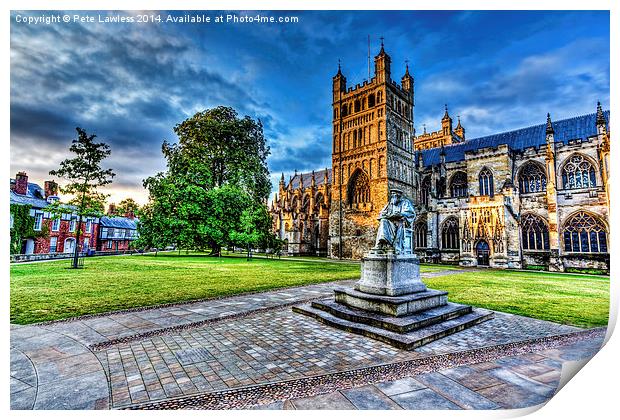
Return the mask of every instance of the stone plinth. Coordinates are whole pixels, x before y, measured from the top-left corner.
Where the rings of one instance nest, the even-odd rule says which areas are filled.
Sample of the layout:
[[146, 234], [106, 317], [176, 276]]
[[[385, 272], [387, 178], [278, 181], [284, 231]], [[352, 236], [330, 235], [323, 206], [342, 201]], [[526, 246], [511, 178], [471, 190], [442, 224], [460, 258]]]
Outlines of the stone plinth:
[[430, 289], [420, 280], [419, 259], [413, 254], [396, 254], [379, 250], [372, 250], [362, 259], [362, 277], [354, 288], [338, 287], [334, 289], [335, 296], [334, 300], [321, 300], [306, 304], [293, 306], [293, 311], [312, 317], [327, 325], [382, 341], [398, 348], [410, 350], [483, 322], [493, 317], [493, 311], [474, 308], [468, 305], [453, 304], [448, 301], [448, 292]]
[[420, 279], [419, 260], [417, 256], [412, 254], [406, 255], [397, 255], [393, 253], [380, 253], [373, 250], [364, 257], [362, 261], [362, 275], [360, 280], [355, 287], [359, 291], [371, 294], [393, 296], [397, 296], [426, 291], [426, 286]]

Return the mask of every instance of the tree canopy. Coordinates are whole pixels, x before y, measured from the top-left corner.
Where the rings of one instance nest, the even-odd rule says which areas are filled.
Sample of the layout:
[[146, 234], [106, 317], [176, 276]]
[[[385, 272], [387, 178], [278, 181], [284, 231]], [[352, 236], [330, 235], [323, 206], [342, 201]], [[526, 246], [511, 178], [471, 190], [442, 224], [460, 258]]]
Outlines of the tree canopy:
[[240, 244], [245, 248], [250, 237], [242, 234], [256, 231], [251, 241], [254, 246], [268, 246], [271, 225], [251, 215], [267, 213], [266, 203], [271, 187], [266, 161], [269, 149], [265, 142], [261, 123], [247, 116], [240, 119], [234, 109], [227, 107], [218, 107], [198, 113], [174, 127], [180, 141], [174, 144], [164, 141], [162, 151], [167, 161], [167, 170], [144, 180], [144, 186], [149, 190], [149, 202], [139, 213], [140, 245], [158, 248], [171, 245], [187, 249], [210, 249], [217, 254], [223, 245]]

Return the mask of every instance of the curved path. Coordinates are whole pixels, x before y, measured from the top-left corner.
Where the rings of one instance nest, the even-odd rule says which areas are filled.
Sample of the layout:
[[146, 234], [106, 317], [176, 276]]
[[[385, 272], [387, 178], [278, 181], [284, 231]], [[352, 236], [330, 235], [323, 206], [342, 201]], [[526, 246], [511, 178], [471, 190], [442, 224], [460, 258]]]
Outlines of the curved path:
[[[349, 280], [202, 301], [125, 311], [28, 326], [11, 326], [11, 407], [17, 409], [198, 408], [248, 408], [255, 405], [274, 403], [267, 408], [282, 408], [285, 400], [295, 398], [287, 407], [302, 408], [313, 404], [327, 404], [324, 395], [335, 392], [342, 398], [342, 389], [362, 389], [348, 395], [359, 402], [377, 393], [379, 388], [364, 388], [369, 382], [402, 381], [420, 373], [440, 371], [448, 366], [456, 367], [480, 362], [483, 353], [491, 360], [585, 341], [600, 347], [600, 331], [591, 332], [539, 320], [500, 313], [492, 320], [410, 352], [397, 350], [380, 342], [327, 327], [290, 310], [290, 306], [309, 300], [331, 296], [335, 285], [351, 285], [355, 281]], [[441, 377], [431, 376], [416, 382], [429, 390], [416, 395], [439, 393], [438, 388], [451, 387], [476, 404], [452, 403], [457, 408], [510, 407], [494, 399], [471, 394]], [[532, 382], [504, 370], [498, 361], [496, 376], [508, 388]], [[537, 383], [531, 389], [538, 397], [534, 399], [524, 397], [515, 404], [550, 398], [555, 387]], [[530, 369], [555, 379], [550, 370], [561, 371], [556, 362]], [[448, 270], [424, 274], [428, 277], [452, 272]], [[438, 409], [445, 403], [443, 398], [436, 397]], [[412, 402], [405, 408], [417, 408]]]

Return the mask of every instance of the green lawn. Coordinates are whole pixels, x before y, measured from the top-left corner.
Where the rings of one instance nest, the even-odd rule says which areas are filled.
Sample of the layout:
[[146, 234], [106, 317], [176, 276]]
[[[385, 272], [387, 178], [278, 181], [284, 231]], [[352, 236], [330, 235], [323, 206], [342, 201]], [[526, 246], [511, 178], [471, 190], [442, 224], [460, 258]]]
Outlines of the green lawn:
[[[175, 252], [159, 254], [92, 258], [85, 260], [85, 269], [69, 270], [67, 261], [11, 265], [11, 323], [24, 324], [137, 307], [230, 295], [246, 292], [346, 279], [359, 278], [360, 266], [355, 262], [333, 262], [318, 258], [304, 260], [255, 258], [249, 262], [243, 257], [216, 258], [194, 253], [179, 255]], [[579, 326], [606, 325], [609, 305], [609, 277], [566, 275], [548, 273], [483, 270], [475, 272], [465, 271], [425, 280], [430, 287], [449, 291], [452, 301]], [[436, 272], [459, 267], [425, 265], [420, 269], [424, 272]]]
[[512, 313], [581, 327], [607, 326], [610, 300], [609, 287], [609, 277], [581, 275], [571, 275], [555, 273], [496, 270], [479, 270], [426, 279], [426, 284], [431, 288], [449, 291], [449, 297], [451, 301], [473, 305], [494, 310]]

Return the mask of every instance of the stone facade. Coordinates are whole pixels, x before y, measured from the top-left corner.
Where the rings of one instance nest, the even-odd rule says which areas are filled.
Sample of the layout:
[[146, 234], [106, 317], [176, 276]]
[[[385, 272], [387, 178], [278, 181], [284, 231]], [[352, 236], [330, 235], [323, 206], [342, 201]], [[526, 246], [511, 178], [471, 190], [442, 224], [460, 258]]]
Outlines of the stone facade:
[[[559, 271], [588, 268], [607, 271], [609, 267], [609, 154], [610, 146], [609, 111], [604, 112], [599, 104], [595, 113], [553, 122], [548, 114], [546, 123], [480, 138], [466, 140], [460, 118], [455, 129], [446, 107], [441, 130], [416, 137], [414, 127], [413, 78], [406, 69], [400, 85], [390, 80], [390, 59], [383, 47], [375, 59], [375, 75], [369, 82], [347, 88], [346, 79], [339, 68], [333, 79], [333, 110], [332, 170], [326, 170], [321, 183], [316, 182], [311, 174], [296, 174], [286, 186], [282, 175], [279, 192], [271, 208], [276, 232], [289, 243], [288, 252], [294, 254], [320, 253], [335, 258], [361, 258], [374, 244], [378, 213], [387, 201], [389, 188], [399, 188], [415, 202], [418, 216], [414, 230], [416, 252], [422, 261], [503, 268], [535, 268]], [[320, 191], [324, 200], [319, 207], [311, 198]]]

